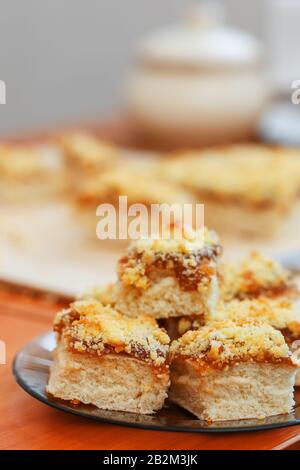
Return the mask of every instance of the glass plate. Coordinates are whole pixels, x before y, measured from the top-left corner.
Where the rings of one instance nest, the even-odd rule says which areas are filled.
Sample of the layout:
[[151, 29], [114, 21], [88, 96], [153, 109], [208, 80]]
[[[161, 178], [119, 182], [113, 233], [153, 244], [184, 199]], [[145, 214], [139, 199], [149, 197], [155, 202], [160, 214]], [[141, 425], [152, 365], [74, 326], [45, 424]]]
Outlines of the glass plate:
[[179, 407], [167, 402], [163, 409], [153, 415], [141, 415], [133, 413], [114, 411], [101, 410], [93, 406], [80, 404], [75, 406], [69, 402], [55, 399], [47, 394], [45, 390], [48, 379], [49, 367], [52, 361], [51, 352], [55, 346], [55, 334], [51, 332], [30, 341], [18, 354], [14, 359], [13, 371], [18, 383], [24, 390], [35, 398], [52, 407], [69, 413], [99, 421], [114, 424], [149, 429], [153, 429], [165, 431], [198, 432], [228, 432], [257, 430], [277, 428], [300, 424], [300, 391], [296, 393], [296, 406], [292, 413], [284, 415], [279, 415], [260, 420], [255, 419], [232, 421], [227, 421], [210, 423], [196, 419], [193, 415]]

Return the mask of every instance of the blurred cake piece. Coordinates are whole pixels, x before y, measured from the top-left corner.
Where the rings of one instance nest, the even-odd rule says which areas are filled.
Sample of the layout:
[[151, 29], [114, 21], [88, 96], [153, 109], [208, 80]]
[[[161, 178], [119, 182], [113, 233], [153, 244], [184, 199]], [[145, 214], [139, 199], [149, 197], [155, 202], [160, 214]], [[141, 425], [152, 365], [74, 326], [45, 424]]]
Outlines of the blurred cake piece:
[[101, 204], [110, 204], [115, 207], [117, 215], [127, 218], [127, 226], [135, 217], [127, 214], [123, 214], [119, 212], [119, 200], [120, 196], [125, 196], [128, 209], [131, 205], [138, 204], [142, 204], [148, 212], [144, 217], [148, 227], [151, 222], [151, 213], [150, 209], [152, 204], [177, 204], [181, 206], [185, 203], [193, 203], [194, 200], [190, 194], [175, 183], [161, 180], [154, 173], [151, 165], [145, 163], [145, 165], [137, 165], [132, 162], [122, 162], [117, 166], [106, 171], [94, 177], [89, 178], [84, 181], [76, 188], [75, 201], [75, 205], [82, 220], [93, 234], [96, 226], [99, 220], [96, 216], [96, 209]]
[[291, 354], [282, 334], [269, 325], [252, 321], [243, 321], [237, 322], [225, 321], [213, 323], [196, 331], [189, 331], [171, 344], [171, 380], [170, 399], [195, 415], [200, 419], [211, 421], [218, 421], [248, 419], [262, 419], [269, 416], [290, 413], [294, 404], [293, 389], [298, 362]]
[[11, 201], [37, 200], [41, 197], [60, 194], [65, 187], [65, 180], [61, 171], [62, 167], [58, 154], [55, 148], [47, 145], [13, 144], [2, 144], [0, 147], [0, 201]]
[[287, 219], [291, 220], [292, 216], [297, 214], [297, 207], [300, 185], [300, 152], [293, 149], [279, 148], [248, 144], [214, 148], [198, 152], [185, 152], [177, 155], [161, 164], [160, 172], [164, 177], [182, 185], [186, 189], [193, 192], [198, 202], [205, 203], [205, 223], [222, 234], [268, 237], [272, 236]]
[[169, 371], [168, 360], [169, 338], [165, 331], [159, 328], [155, 320], [142, 315], [139, 320], [126, 317], [109, 307], [92, 300], [88, 301], [78, 301], [71, 304], [70, 308], [59, 313], [55, 319], [54, 328], [58, 335], [53, 364], [51, 368], [47, 392], [60, 399], [75, 401], [87, 404], [92, 404], [102, 409], [117, 410], [146, 414], [152, 413], [163, 406], [169, 385]]
[[146, 165], [144, 171], [141, 165], [139, 167], [131, 162], [123, 162], [116, 167], [104, 172], [97, 177], [88, 179], [81, 187], [78, 194], [78, 204], [84, 206], [92, 205], [96, 206], [101, 203], [109, 203], [117, 205], [119, 196], [127, 196], [128, 200], [128, 204], [140, 203], [148, 206], [155, 203], [166, 203], [168, 204], [189, 202], [193, 200], [189, 194], [174, 183], [162, 180], [152, 173], [150, 167]]
[[109, 305], [114, 306], [116, 302], [117, 296], [117, 292], [116, 283], [109, 283], [103, 285], [95, 286], [88, 288], [77, 297], [77, 300], [89, 300], [93, 299], [99, 302], [105, 306]]
[[67, 168], [73, 177], [77, 177], [79, 180], [87, 176], [94, 176], [109, 168], [115, 164], [118, 160], [120, 151], [114, 145], [103, 140], [90, 133], [82, 131], [74, 131], [61, 134], [57, 140], [63, 154]]

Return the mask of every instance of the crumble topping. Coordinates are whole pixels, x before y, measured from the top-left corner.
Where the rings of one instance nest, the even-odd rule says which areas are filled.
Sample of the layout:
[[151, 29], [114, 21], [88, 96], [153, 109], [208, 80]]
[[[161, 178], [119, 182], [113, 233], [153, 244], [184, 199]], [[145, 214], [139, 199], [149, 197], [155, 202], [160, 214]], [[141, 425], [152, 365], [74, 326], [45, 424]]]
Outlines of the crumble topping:
[[279, 330], [289, 332], [290, 337], [296, 339], [300, 339], [300, 299], [291, 299], [287, 297], [280, 297], [273, 299], [261, 297], [257, 299], [233, 300], [227, 303], [220, 304], [214, 313], [214, 319], [219, 320], [236, 320], [257, 319], [266, 323]]
[[109, 283], [109, 284], [101, 286], [95, 286], [83, 292], [78, 298], [78, 300], [89, 300], [94, 299], [98, 301], [104, 305], [109, 305], [113, 306], [116, 300], [116, 284], [114, 283]]
[[207, 250], [212, 249], [219, 245], [220, 243], [218, 235], [213, 230], [209, 230], [205, 227], [197, 231], [194, 230], [190, 227], [185, 226], [182, 231], [182, 237], [172, 237], [172, 228], [175, 232], [176, 226], [170, 227], [171, 237], [166, 239], [162, 237], [158, 239], [154, 237], [142, 238], [134, 242], [134, 248], [139, 253], [144, 252], [155, 253], [159, 252], [164, 253], [182, 253], [184, 254], [207, 248]]
[[0, 147], [0, 172], [1, 176], [5, 176], [16, 179], [24, 179], [39, 176], [41, 173], [42, 168], [41, 163], [41, 156], [37, 149], [29, 146], [18, 146], [4, 145]]
[[275, 297], [279, 295], [296, 292], [295, 285], [292, 283], [289, 272], [284, 269], [275, 261], [267, 258], [257, 252], [253, 252], [240, 262], [233, 264], [224, 264], [221, 268], [221, 274], [223, 278], [220, 288], [221, 297], [224, 301], [228, 301], [234, 298], [242, 299], [247, 298], [258, 297], [262, 295], [270, 297]]
[[182, 185], [201, 198], [227, 204], [243, 205], [252, 209], [263, 209], [276, 206], [280, 211], [289, 211], [292, 203], [296, 200], [300, 184], [300, 174], [299, 151], [294, 149], [257, 145], [240, 145], [222, 146], [205, 150], [200, 152], [185, 152], [168, 161], [162, 163], [161, 173]]
[[198, 315], [185, 317], [181, 317], [177, 325], [177, 330], [179, 334], [179, 335], [183, 335], [186, 332], [190, 330], [196, 330], [200, 328], [205, 325], [206, 321], [205, 316], [203, 313], [202, 315]]
[[108, 170], [84, 182], [78, 194], [78, 203], [83, 205], [98, 204], [101, 202], [107, 202], [115, 205], [119, 204], [118, 196], [127, 196], [128, 200], [128, 204], [134, 204], [136, 203], [148, 205], [153, 204], [180, 204], [192, 202], [192, 197], [185, 191], [177, 185], [169, 181], [163, 181], [156, 177], [150, 170], [144, 171], [136, 166], [129, 163], [122, 162], [118, 166]]
[[120, 259], [118, 265], [118, 273], [120, 281], [126, 285], [131, 285], [141, 289], [147, 289], [151, 283], [151, 274], [160, 271], [166, 271], [176, 277], [180, 285], [183, 290], [196, 290], [209, 285], [211, 278], [217, 274], [217, 266], [218, 260], [221, 254], [221, 247], [215, 232], [208, 231], [205, 227], [204, 232], [204, 236], [192, 232], [189, 238], [179, 239], [170, 239], [166, 240], [162, 239], [147, 238], [132, 242], [127, 250], [127, 254]]
[[103, 164], [110, 163], [118, 158], [118, 151], [113, 145], [102, 140], [89, 133], [79, 132], [71, 132], [62, 135], [59, 137], [58, 142], [66, 156], [70, 158], [70, 161], [74, 161], [88, 168], [89, 166], [93, 168], [98, 165], [102, 166]]
[[198, 330], [186, 332], [182, 337], [172, 343], [170, 350], [171, 358], [179, 358], [192, 359], [201, 363], [208, 363], [221, 368], [236, 362], [263, 362], [278, 363], [283, 362], [297, 367], [298, 363], [289, 350], [282, 334], [271, 326], [258, 321], [251, 320], [239, 321], [234, 322], [230, 320], [214, 322]]
[[54, 325], [54, 330], [60, 333], [63, 337], [67, 344], [68, 349], [73, 352], [101, 355], [108, 353], [125, 354], [130, 355], [145, 362], [149, 363], [156, 367], [161, 367], [166, 363], [167, 359], [170, 339], [164, 330], [159, 328], [155, 320], [149, 317], [141, 315], [139, 319], [129, 318], [117, 312], [109, 306], [104, 306], [99, 302], [91, 300], [73, 302], [68, 310], [64, 310], [57, 315]]

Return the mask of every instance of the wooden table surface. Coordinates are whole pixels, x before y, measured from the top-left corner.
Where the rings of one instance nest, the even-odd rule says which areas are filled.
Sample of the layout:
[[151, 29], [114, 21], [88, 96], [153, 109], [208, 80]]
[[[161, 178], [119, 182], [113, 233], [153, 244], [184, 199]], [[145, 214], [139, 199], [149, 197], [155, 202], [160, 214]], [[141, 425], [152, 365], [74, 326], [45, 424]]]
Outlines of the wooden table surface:
[[300, 448], [300, 426], [267, 431], [231, 433], [225, 434], [201, 434], [153, 431], [103, 424], [67, 414], [51, 408], [29, 396], [16, 383], [11, 371], [13, 357], [24, 344], [35, 336], [51, 329], [51, 324], [54, 313], [58, 308], [55, 302], [7, 292], [1, 288], [0, 293], [0, 339], [5, 341], [7, 350], [7, 365], [0, 365], [0, 449], [113, 449], [117, 450], [132, 449], [177, 449], [275, 449]]

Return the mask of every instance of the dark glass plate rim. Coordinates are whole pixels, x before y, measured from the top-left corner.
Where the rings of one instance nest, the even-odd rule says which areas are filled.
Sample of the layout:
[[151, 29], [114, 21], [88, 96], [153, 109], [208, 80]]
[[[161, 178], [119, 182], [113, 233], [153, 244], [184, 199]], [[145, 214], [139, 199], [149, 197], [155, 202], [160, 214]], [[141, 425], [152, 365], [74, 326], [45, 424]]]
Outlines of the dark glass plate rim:
[[[169, 432], [212, 433], [223, 433], [244, 432], [266, 430], [284, 428], [300, 424], [300, 418], [293, 416], [293, 413], [280, 416], [286, 416], [286, 420], [264, 423], [259, 420], [246, 420], [221, 422], [209, 424], [203, 421], [195, 419], [191, 414], [191, 419], [203, 427], [193, 427], [187, 425], [165, 424], [167, 425], [121, 420], [118, 416], [127, 415], [133, 416], [133, 413], [126, 413], [115, 411], [109, 413], [116, 415], [116, 418], [89, 414], [88, 411], [89, 405], [86, 405], [86, 412], [71, 406], [68, 402], [61, 401], [50, 398], [46, 393], [40, 393], [34, 390], [26, 380], [23, 375], [19, 367], [19, 363], [22, 357], [30, 347], [41, 343], [43, 339], [53, 336], [53, 332], [49, 332], [36, 337], [19, 350], [15, 356], [12, 366], [12, 371], [16, 381], [21, 388], [32, 397], [52, 408], [77, 416], [98, 422], [128, 427]], [[256, 424], [249, 424], [250, 421], [255, 421]], [[269, 418], [274, 420], [277, 416]], [[138, 415], [147, 417], [150, 415]], [[103, 414], [107, 411], [103, 409]]]

